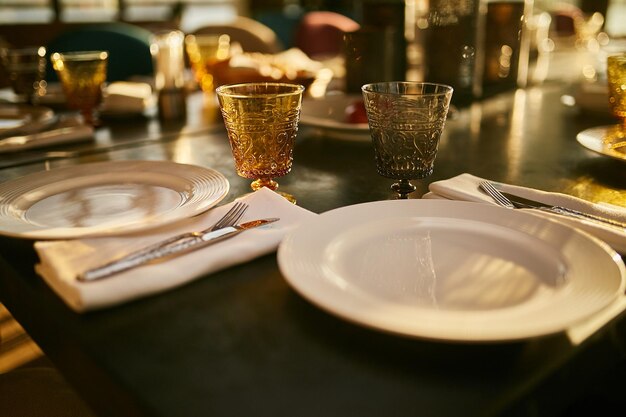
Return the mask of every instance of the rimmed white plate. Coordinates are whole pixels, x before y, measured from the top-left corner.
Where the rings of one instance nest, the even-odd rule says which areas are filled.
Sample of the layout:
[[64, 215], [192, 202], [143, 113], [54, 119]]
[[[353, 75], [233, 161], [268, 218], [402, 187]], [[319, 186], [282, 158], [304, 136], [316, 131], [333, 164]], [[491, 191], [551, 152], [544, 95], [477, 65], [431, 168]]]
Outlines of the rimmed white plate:
[[626, 161], [626, 137], [623, 136], [623, 131], [619, 125], [610, 125], [590, 128], [578, 133], [576, 138], [579, 143], [586, 148], [597, 153], [614, 158], [619, 160]]
[[20, 105], [12, 106], [0, 106], [0, 137], [5, 137], [17, 134], [26, 134], [40, 130], [51, 124], [55, 121], [55, 116], [53, 111], [46, 107], [30, 106]]
[[300, 125], [310, 127], [315, 129], [323, 136], [335, 139], [355, 141], [371, 141], [368, 123], [347, 123], [345, 113], [348, 106], [357, 101], [362, 100], [362, 96], [349, 94], [329, 94], [320, 98], [310, 98], [303, 101], [300, 119]]
[[518, 340], [560, 332], [605, 307], [624, 291], [626, 271], [620, 257], [609, 246], [582, 232], [559, 223], [523, 212], [467, 202], [430, 200], [394, 200], [353, 205], [327, 212], [289, 234], [280, 245], [278, 253], [279, 266], [287, 282], [305, 298], [330, 313], [359, 324], [399, 335], [447, 341], [488, 342]]
[[221, 173], [208, 168], [165, 161], [112, 161], [67, 167], [32, 174], [0, 184], [0, 234], [33, 239], [57, 239], [118, 234], [133, 232], [159, 226], [196, 215], [212, 207], [224, 198], [229, 189], [229, 183]]

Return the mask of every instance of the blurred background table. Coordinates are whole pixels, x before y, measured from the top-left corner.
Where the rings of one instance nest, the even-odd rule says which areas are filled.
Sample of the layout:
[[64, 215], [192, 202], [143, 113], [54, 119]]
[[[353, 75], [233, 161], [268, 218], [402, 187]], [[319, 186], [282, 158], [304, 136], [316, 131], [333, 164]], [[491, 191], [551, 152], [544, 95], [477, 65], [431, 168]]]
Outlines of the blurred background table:
[[[608, 406], [624, 405], [626, 320], [623, 314], [577, 346], [563, 334], [515, 343], [464, 345], [405, 339], [372, 331], [347, 323], [309, 304], [288, 287], [278, 270], [275, 254], [203, 278], [178, 289], [107, 310], [81, 315], [71, 312], [33, 271], [36, 258], [31, 242], [0, 237], [0, 299], [98, 415], [135, 416], [274, 415], [363, 415], [487, 416], [492, 415], [571, 415], [600, 414]], [[576, 133], [586, 128], [614, 122], [606, 116], [587, 113], [561, 103], [562, 94], [569, 92], [564, 84], [554, 83], [498, 95], [456, 112], [447, 123], [432, 177], [418, 183], [417, 197], [425, 192], [428, 183], [467, 172], [495, 180], [626, 206], [626, 163], [589, 152], [576, 142]], [[0, 158], [0, 182], [45, 169], [99, 161], [132, 159], [167, 160], [210, 167], [222, 172], [232, 184], [226, 202], [248, 192], [249, 181], [236, 175], [226, 133], [212, 108], [202, 110], [202, 95], [189, 96], [187, 122], [163, 125], [156, 119], [110, 120], [97, 131], [95, 141], [58, 149], [31, 151]], [[377, 175], [370, 141], [339, 141], [301, 127], [296, 145], [293, 171], [281, 180], [281, 188], [297, 197], [299, 205], [317, 213], [352, 204], [392, 198], [389, 181]]]

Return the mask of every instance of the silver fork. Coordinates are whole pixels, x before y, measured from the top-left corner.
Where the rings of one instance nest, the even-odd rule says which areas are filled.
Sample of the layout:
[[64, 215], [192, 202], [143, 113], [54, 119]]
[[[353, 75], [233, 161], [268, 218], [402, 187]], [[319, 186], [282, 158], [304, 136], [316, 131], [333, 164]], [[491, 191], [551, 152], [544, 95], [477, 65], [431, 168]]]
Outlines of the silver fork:
[[89, 281], [106, 277], [144, 263], [162, 256], [166, 252], [170, 249], [181, 247], [187, 244], [192, 244], [194, 240], [200, 238], [210, 232], [223, 229], [231, 226], [235, 226], [241, 218], [248, 207], [246, 203], [236, 202], [215, 224], [205, 230], [189, 232], [180, 234], [159, 242], [97, 267], [88, 270], [76, 276], [79, 281]]
[[529, 209], [533, 209], [563, 216], [575, 218], [582, 220], [592, 221], [600, 223], [606, 226], [614, 227], [622, 232], [626, 230], [624, 223], [610, 219], [608, 219], [591, 214], [559, 206], [541, 207], [535, 207], [530, 205], [519, 203], [514, 203], [493, 186], [489, 181], [481, 181], [479, 185], [481, 189], [487, 193], [490, 196], [501, 206], [512, 209], [518, 208]]
[[183, 240], [201, 236], [206, 233], [212, 231], [237, 224], [249, 206], [246, 203], [236, 202], [217, 222], [207, 229], [199, 231], [186, 232], [158, 242], [154, 244], [133, 252], [118, 260], [128, 260], [143, 256], [147, 254]]
[[214, 224], [205, 230], [199, 231], [186, 232], [158, 242], [154, 244], [138, 250], [108, 263], [102, 266], [88, 270], [78, 276], [78, 280], [84, 281], [92, 278], [92, 276], [104, 276], [110, 273], [107, 270], [114, 266], [124, 264], [148, 256], [172, 245], [201, 236], [206, 233], [223, 228], [236, 225], [246, 211], [248, 207], [247, 203], [237, 202]]
[[505, 196], [501, 194], [499, 190], [498, 190], [488, 181], [481, 181], [479, 185], [481, 189], [494, 199], [499, 205], [507, 208], [514, 209], [515, 207], [511, 201]]

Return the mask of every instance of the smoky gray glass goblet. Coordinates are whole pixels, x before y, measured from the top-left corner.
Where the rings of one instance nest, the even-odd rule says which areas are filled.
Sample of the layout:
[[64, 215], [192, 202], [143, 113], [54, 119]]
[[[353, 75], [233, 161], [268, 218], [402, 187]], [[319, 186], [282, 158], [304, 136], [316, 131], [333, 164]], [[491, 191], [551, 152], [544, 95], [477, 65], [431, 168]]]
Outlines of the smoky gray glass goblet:
[[442, 84], [415, 82], [383, 82], [363, 85], [362, 89], [375, 156], [377, 171], [382, 177], [399, 180], [390, 187], [398, 194], [399, 199], [405, 199], [417, 188], [409, 181], [427, 177], [432, 174], [439, 143], [444, 127], [453, 91], [452, 87]]

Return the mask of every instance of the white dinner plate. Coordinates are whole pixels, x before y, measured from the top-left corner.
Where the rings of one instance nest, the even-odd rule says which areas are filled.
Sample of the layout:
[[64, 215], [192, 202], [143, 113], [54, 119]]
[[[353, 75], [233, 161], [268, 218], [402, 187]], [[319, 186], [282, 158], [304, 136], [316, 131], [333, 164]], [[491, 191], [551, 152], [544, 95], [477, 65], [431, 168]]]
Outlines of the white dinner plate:
[[9, 106], [0, 106], [0, 137], [5, 137], [17, 134], [28, 134], [42, 129], [51, 124], [55, 121], [55, 116], [53, 111], [46, 107], [19, 105], [11, 105]]
[[300, 119], [300, 125], [310, 127], [318, 131], [318, 133], [327, 137], [335, 139], [358, 141], [371, 141], [368, 123], [350, 123], [346, 122], [346, 108], [355, 101], [362, 100], [362, 96], [349, 94], [329, 94], [320, 98], [308, 98], [303, 101]]
[[487, 342], [520, 340], [560, 332], [605, 307], [624, 291], [626, 273], [622, 260], [609, 246], [586, 234], [557, 222], [526, 213], [477, 203], [439, 200], [394, 200], [360, 204], [326, 212], [290, 233], [279, 246], [278, 261], [282, 274], [293, 288], [312, 303], [347, 320], [373, 328], [400, 335], [446, 341]]
[[[619, 160], [626, 161], [626, 139], [623, 134], [623, 129], [618, 125], [610, 125], [590, 128], [578, 133], [576, 138], [579, 143], [586, 148], [602, 155], [608, 156]], [[611, 136], [611, 132], [618, 133]]]
[[119, 234], [138, 231], [159, 226], [196, 215], [212, 207], [224, 198], [229, 189], [229, 183], [221, 173], [208, 168], [165, 161], [112, 161], [74, 166], [39, 172], [0, 184], [0, 234], [33, 239], [58, 239]]

